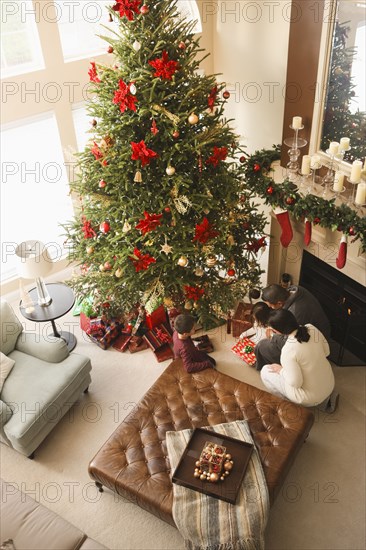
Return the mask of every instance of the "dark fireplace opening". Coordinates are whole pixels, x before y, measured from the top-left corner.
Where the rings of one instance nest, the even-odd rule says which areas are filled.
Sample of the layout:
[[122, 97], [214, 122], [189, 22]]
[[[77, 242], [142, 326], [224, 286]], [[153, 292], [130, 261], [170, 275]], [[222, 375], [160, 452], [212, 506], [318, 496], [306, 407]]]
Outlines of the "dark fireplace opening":
[[308, 252], [304, 251], [302, 260], [299, 284], [310, 291], [320, 302], [331, 324], [331, 359], [336, 365], [345, 366], [366, 365], [366, 298], [365, 287]]

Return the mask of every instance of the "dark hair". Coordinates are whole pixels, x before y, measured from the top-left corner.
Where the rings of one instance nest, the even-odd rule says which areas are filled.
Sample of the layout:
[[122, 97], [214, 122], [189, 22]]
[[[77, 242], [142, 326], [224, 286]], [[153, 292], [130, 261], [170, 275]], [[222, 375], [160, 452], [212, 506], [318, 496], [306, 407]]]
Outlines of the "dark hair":
[[250, 289], [248, 294], [250, 299], [256, 299], [260, 298], [260, 290], [259, 290], [255, 288], [254, 289]]
[[284, 302], [288, 299], [289, 295], [288, 290], [277, 284], [272, 284], [265, 288], [262, 292], [262, 300], [269, 303], [274, 304], [278, 302]]
[[189, 333], [192, 329], [193, 328], [196, 321], [194, 317], [192, 315], [186, 314], [180, 314], [175, 318], [174, 325], [175, 330], [180, 334]]
[[281, 333], [281, 334], [288, 335], [296, 330], [295, 339], [300, 343], [309, 341], [310, 335], [307, 327], [303, 325], [299, 325], [295, 317], [289, 310], [285, 309], [279, 309], [271, 311], [268, 321], [269, 326]]
[[283, 273], [281, 277], [281, 281], [285, 283], [287, 283], [291, 282], [291, 275], [288, 273]]
[[264, 327], [268, 325], [268, 321], [269, 315], [272, 311], [270, 307], [264, 302], [257, 302], [253, 307], [251, 312], [253, 320], [256, 320], [260, 326], [264, 326]]

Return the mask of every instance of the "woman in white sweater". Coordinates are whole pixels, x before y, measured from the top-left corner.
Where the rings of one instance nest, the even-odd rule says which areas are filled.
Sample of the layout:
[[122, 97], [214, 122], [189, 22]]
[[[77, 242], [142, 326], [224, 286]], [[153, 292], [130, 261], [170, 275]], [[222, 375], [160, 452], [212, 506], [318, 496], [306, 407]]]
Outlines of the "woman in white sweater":
[[294, 316], [289, 310], [279, 309], [271, 312], [267, 323], [274, 333], [288, 336], [281, 352], [280, 364], [273, 364], [265, 365], [261, 371], [261, 377], [264, 384], [271, 393], [286, 398], [291, 401], [306, 406], [318, 406], [326, 412], [334, 412], [337, 406], [339, 395], [333, 391], [335, 383], [333, 371], [327, 357], [330, 351], [327, 341], [321, 332], [311, 324], [299, 325]]

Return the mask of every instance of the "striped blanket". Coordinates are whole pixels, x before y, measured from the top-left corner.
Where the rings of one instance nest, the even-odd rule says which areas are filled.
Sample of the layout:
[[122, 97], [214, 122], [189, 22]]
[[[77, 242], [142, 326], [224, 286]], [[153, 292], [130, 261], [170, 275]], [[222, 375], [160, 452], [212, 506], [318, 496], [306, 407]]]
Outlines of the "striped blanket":
[[[269, 502], [268, 491], [264, 475], [257, 451], [254, 447], [235, 506], [226, 502], [173, 483], [173, 517], [177, 527], [184, 539], [186, 549], [193, 550], [260, 550], [264, 548], [264, 533], [267, 521], [269, 509]], [[172, 431], [166, 433], [167, 448], [172, 474], [176, 468], [189, 440], [193, 430], [189, 429], [176, 432]], [[246, 442], [253, 443], [249, 428], [245, 420], [211, 426], [206, 428]]]

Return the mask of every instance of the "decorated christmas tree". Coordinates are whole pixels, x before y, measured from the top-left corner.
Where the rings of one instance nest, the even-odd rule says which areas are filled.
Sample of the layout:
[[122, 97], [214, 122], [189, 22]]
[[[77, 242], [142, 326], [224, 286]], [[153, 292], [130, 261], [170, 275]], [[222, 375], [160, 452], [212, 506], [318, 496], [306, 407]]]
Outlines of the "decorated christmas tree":
[[357, 109], [356, 112], [351, 108], [356, 96], [355, 85], [351, 76], [353, 60], [356, 53], [356, 48], [346, 47], [347, 37], [350, 29], [347, 23], [340, 24], [337, 21], [335, 29], [326, 104], [324, 114], [323, 132], [321, 148], [327, 150], [331, 141], [339, 141], [343, 137], [349, 137], [351, 144], [351, 150], [345, 154], [345, 160], [351, 162], [356, 159], [360, 159], [365, 158], [366, 152], [366, 113]]
[[92, 137], [84, 152], [78, 155], [78, 177], [71, 187], [80, 197], [80, 210], [73, 221], [66, 225], [70, 256], [80, 267], [80, 273], [70, 282], [79, 295], [92, 297], [94, 308], [107, 308], [111, 315], [120, 315], [140, 303], [151, 309], [160, 303], [192, 311], [205, 326], [226, 315], [235, 302], [260, 284], [259, 252], [265, 245], [264, 229], [265, 217], [257, 211], [254, 194], [244, 180], [246, 156], [237, 136], [224, 116], [224, 106], [230, 95], [214, 76], [202, 76], [198, 71], [202, 61], [199, 41], [193, 33], [194, 23], [180, 17], [175, 0], [122, 0], [109, 8], [109, 21], [117, 20], [119, 32], [105, 38], [111, 58], [110, 66], [92, 63], [89, 72], [94, 94], [88, 105]]

